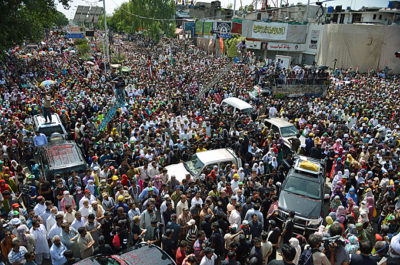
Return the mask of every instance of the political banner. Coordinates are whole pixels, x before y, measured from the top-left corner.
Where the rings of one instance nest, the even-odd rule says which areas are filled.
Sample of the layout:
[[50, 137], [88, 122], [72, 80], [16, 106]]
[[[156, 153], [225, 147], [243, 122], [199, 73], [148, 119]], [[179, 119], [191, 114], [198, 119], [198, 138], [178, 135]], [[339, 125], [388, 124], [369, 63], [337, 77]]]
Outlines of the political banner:
[[286, 40], [288, 28], [288, 24], [286, 23], [280, 23], [272, 22], [268, 23], [264, 22], [255, 22], [253, 23], [252, 32], [252, 38], [266, 40]]
[[202, 35], [203, 33], [203, 22], [198, 22], [200, 21], [196, 22], [195, 27], [195, 34], [198, 35]]
[[191, 31], [193, 26], [194, 28], [195, 26], [195, 22], [185, 22], [184, 24], [184, 28], [185, 32], [187, 31]]
[[206, 35], [211, 35], [212, 28], [213, 24], [212, 22], [204, 22], [203, 27], [203, 34]]
[[231, 22], [217, 22], [217, 26], [216, 24], [217, 30], [217, 37], [225, 39], [230, 38], [232, 37], [232, 33], [231, 35], [232, 29]]

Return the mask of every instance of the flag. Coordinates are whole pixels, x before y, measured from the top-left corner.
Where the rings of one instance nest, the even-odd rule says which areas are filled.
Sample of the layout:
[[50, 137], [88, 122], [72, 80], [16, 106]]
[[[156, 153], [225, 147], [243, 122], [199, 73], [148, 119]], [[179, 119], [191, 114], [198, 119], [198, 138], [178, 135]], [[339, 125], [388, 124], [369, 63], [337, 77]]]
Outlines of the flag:
[[152, 73], [151, 64], [150, 57], [149, 55], [148, 59], [149, 73], [149, 77], [151, 81], [152, 79]]
[[221, 54], [223, 54], [224, 48], [224, 42], [222, 38], [219, 38], [220, 45], [221, 49]]

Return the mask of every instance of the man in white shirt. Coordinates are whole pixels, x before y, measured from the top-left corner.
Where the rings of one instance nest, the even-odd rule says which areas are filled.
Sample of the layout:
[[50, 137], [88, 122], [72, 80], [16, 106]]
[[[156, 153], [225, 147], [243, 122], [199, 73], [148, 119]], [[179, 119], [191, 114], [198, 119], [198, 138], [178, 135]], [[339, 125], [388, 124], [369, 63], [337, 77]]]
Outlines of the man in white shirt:
[[205, 254], [201, 260], [200, 265], [215, 265], [215, 261], [217, 260], [217, 256], [214, 252], [214, 250], [208, 247], [207, 246], [204, 250], [204, 254]]
[[75, 214], [75, 219], [72, 223], [71, 226], [77, 230], [81, 227], [83, 227], [84, 226], [86, 222], [84, 218], [82, 218], [82, 215], [78, 210]]
[[191, 203], [191, 207], [193, 207], [197, 204], [200, 205], [201, 208], [203, 204], [203, 201], [200, 196], [201, 194], [199, 190], [197, 193], [196, 191], [195, 197], [192, 198]]
[[187, 198], [186, 200], [186, 195], [182, 195], [181, 198], [181, 200], [177, 203], [176, 210], [176, 214], [178, 217], [183, 213], [183, 209], [185, 208], [189, 208], [188, 205]]
[[241, 209], [241, 205], [242, 204], [238, 203], [235, 205], [235, 209], [230, 213], [229, 220], [229, 222], [231, 226], [236, 225], [238, 227], [238, 231], [240, 231], [241, 221], [241, 213], [240, 215]]
[[46, 223], [46, 230], [49, 231], [50, 231], [50, 230], [56, 223], [55, 217], [58, 213], [58, 211], [57, 207], [53, 207], [51, 210], [51, 215], [47, 218]]
[[56, 220], [56, 225], [55, 223], [52, 227], [48, 232], [48, 238], [52, 238], [56, 235], [60, 235], [62, 231], [61, 225], [63, 222], [63, 218], [64, 218], [63, 214], [57, 214], [55, 218]]
[[53, 244], [50, 249], [51, 260], [53, 265], [63, 265], [67, 261], [64, 255], [64, 253], [67, 249], [61, 242], [60, 238], [57, 234], [53, 239]]
[[46, 209], [45, 200], [43, 196], [38, 196], [37, 198], [38, 204], [34, 207], [34, 211], [36, 216], [41, 216], [44, 212], [45, 214]]

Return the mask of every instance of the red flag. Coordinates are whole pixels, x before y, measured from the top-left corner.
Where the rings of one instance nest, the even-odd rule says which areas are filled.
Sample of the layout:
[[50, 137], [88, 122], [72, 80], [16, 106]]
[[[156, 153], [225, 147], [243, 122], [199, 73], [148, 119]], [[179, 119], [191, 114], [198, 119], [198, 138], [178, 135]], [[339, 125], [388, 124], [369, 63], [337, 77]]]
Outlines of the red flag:
[[149, 77], [151, 81], [152, 80], [152, 76], [151, 63], [150, 58], [148, 58], [149, 73]]

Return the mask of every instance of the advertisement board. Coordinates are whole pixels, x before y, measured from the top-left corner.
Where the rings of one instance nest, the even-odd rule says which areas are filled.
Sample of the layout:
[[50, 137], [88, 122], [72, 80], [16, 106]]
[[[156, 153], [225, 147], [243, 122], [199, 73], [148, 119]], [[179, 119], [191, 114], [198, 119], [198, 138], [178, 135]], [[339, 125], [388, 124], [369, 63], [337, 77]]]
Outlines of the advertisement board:
[[203, 30], [203, 34], [206, 35], [210, 35], [212, 30], [213, 24], [212, 22], [204, 22]]
[[272, 22], [268, 23], [264, 22], [255, 22], [253, 23], [252, 32], [252, 38], [267, 40], [286, 40], [288, 28], [288, 24], [286, 23], [280, 23]]
[[267, 50], [276, 51], [285, 51], [294, 52], [303, 51], [304, 49], [304, 45], [295, 43], [284, 43], [272, 42], [268, 42], [267, 46]]
[[231, 22], [217, 22], [216, 26], [217, 28], [217, 37], [223, 38], [224, 39], [231, 38], [232, 36], [232, 29]]

